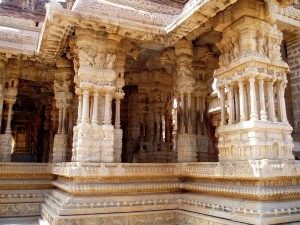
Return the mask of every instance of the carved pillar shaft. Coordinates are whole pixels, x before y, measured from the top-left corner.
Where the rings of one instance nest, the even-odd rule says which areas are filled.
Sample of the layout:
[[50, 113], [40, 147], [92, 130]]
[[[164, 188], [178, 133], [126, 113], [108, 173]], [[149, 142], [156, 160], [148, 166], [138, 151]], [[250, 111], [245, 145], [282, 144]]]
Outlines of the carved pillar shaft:
[[224, 88], [220, 88], [220, 95], [221, 111], [221, 125], [226, 125], [225, 110], [225, 97]]
[[67, 111], [65, 107], [61, 110], [63, 111], [62, 122], [62, 134], [66, 134], [66, 118], [67, 114], [66, 116], [67, 112]]
[[163, 126], [162, 119], [162, 115], [160, 111], [158, 114], [158, 133], [159, 137], [158, 135], [158, 141], [161, 141], [162, 139], [162, 124]]
[[99, 112], [98, 116], [99, 122], [101, 124], [103, 124], [104, 116], [105, 100], [105, 98], [104, 93], [100, 93], [98, 104], [98, 110], [99, 108], [98, 112], [99, 110], [98, 114]]
[[204, 134], [204, 127], [205, 129], [204, 122], [204, 117], [206, 100], [205, 97], [201, 96], [203, 97], [200, 97], [201, 104], [200, 105], [200, 117], [201, 129], [200, 134]]
[[245, 93], [244, 98], [245, 114], [245, 120], [249, 120], [249, 113], [250, 115], [249, 108], [250, 108], [249, 101], [250, 97], [248, 96], [250, 96], [249, 92], [250, 88], [249, 90], [249, 84], [246, 83], [245, 87], [244, 85], [244, 95]]
[[251, 110], [250, 119], [252, 120], [256, 120], [258, 119], [257, 108], [256, 96], [255, 83], [255, 78], [251, 77], [249, 80], [250, 86], [250, 106]]
[[268, 82], [267, 85], [268, 94], [268, 98], [269, 114], [269, 120], [273, 122], [276, 122], [277, 121], [275, 115], [274, 97], [273, 83], [272, 82]]
[[120, 99], [117, 98], [116, 100], [116, 104], [115, 119], [115, 129], [120, 129]]
[[79, 124], [81, 122], [82, 118], [82, 95], [79, 95], [78, 98], [78, 111], [77, 124]]
[[3, 92], [0, 97], [0, 132], [1, 130], [2, 124], [3, 110], [4, 97], [3, 94], [4, 96]]
[[261, 79], [259, 81], [259, 85], [260, 101], [260, 116], [261, 120], [266, 121], [267, 119], [266, 109], [265, 104], [264, 89], [264, 81], [265, 80]]
[[106, 94], [105, 92], [105, 102], [104, 121], [103, 120], [104, 124], [109, 125], [111, 125], [111, 94], [107, 92]]
[[94, 98], [91, 92], [89, 100], [89, 119], [90, 117], [89, 121], [92, 122], [93, 114], [94, 102]]
[[228, 123], [230, 124], [234, 124], [235, 122], [234, 116], [235, 116], [234, 98], [233, 97], [233, 88], [234, 87], [230, 86], [228, 88], [228, 100], [229, 104], [228, 102], [229, 106], [229, 119]]
[[180, 103], [181, 109], [181, 122], [180, 131], [181, 133], [185, 133], [185, 104], [184, 93], [181, 93], [181, 99], [180, 97], [181, 101]]
[[188, 107], [187, 111], [188, 117], [188, 133], [193, 133], [192, 120], [192, 113], [191, 98], [191, 93], [188, 93], [187, 97], [188, 103]]
[[201, 100], [200, 96], [197, 96], [196, 99], [197, 107], [197, 111], [196, 109], [197, 113], [196, 115], [197, 120], [196, 127], [196, 132], [197, 134], [201, 134], [201, 114], [200, 110], [201, 106], [200, 103], [201, 105]]
[[287, 121], [288, 123], [286, 112], [286, 108], [284, 96], [284, 89], [285, 89], [283, 85], [284, 84], [279, 83], [278, 87], [279, 91], [278, 89], [279, 103], [280, 111], [281, 121], [286, 123]]
[[241, 122], [245, 121], [245, 99], [244, 86], [243, 81], [240, 80], [239, 83], [239, 93], [240, 109], [240, 120]]
[[5, 132], [6, 134], [10, 134], [11, 132], [11, 127], [12, 111], [13, 103], [8, 103], [8, 111], [7, 124]]
[[58, 124], [58, 129], [57, 133], [60, 134], [62, 133], [62, 117], [63, 115], [62, 108], [59, 108], [59, 110], [58, 117], [59, 115]]
[[92, 124], [94, 124], [94, 125], [99, 123], [98, 116], [98, 107], [99, 97], [98, 99], [99, 95], [98, 92], [95, 92], [93, 98], [94, 96], [93, 101], [93, 113], [92, 120]]
[[160, 127], [159, 114], [158, 112], [155, 112], [155, 121], [156, 125], [155, 136], [155, 141], [159, 141], [159, 139], [160, 133], [159, 135], [160, 131]]
[[84, 90], [83, 93], [83, 98], [82, 113], [82, 122], [84, 123], [88, 123], [89, 121], [89, 92], [88, 90]]
[[68, 112], [67, 116], [68, 120], [67, 119], [68, 134], [72, 133], [70, 134], [72, 134], [73, 126], [73, 109], [69, 109]]
[[235, 87], [234, 89], [234, 93], [235, 109], [235, 115], [236, 123], [238, 123], [240, 118], [240, 113], [239, 98], [238, 87]]

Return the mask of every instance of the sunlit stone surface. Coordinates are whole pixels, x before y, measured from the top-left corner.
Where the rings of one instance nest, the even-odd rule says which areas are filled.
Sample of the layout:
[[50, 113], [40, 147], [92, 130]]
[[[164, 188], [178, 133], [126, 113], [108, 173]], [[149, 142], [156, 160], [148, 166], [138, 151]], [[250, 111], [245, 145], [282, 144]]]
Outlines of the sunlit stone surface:
[[300, 220], [300, 165], [297, 160], [300, 156], [300, 12], [299, 1], [267, 0], [162, 0], [117, 0], [17, 1], [1, 0], [0, 5], [0, 224], [100, 225], [207, 224], [211, 225], [242, 224], [268, 225], [273, 224], [297, 224]]

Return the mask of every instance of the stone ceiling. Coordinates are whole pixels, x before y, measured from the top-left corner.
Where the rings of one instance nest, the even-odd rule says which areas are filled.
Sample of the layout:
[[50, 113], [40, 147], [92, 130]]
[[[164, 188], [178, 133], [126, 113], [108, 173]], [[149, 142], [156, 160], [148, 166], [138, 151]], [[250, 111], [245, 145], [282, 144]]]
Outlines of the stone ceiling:
[[[45, 3], [51, 0], [36, 0], [33, 6], [32, 1], [20, 0], [3, 0], [0, 4], [0, 53], [5, 53], [12, 58], [35, 60], [42, 60], [47, 63], [53, 63], [65, 48], [64, 40], [72, 33], [72, 28], [76, 26], [85, 28], [93, 27], [93, 29], [110, 29], [111, 33], [116, 31], [121, 35], [137, 43], [143, 43], [142, 49], [149, 49], [161, 51], [165, 47], [173, 46], [180, 38], [184, 37], [193, 42], [196, 47], [206, 45], [211, 46], [214, 53], [218, 53], [213, 44], [221, 37], [218, 33], [211, 32], [213, 25], [208, 23], [209, 15], [214, 16], [212, 15], [227, 7], [221, 0], [208, 1], [198, 0], [108, 0], [104, 1], [98, 0], [76, 0], [72, 10], [66, 9], [65, 5], [61, 8], [57, 5], [50, 7], [51, 15], [45, 21], [46, 25], [41, 32], [42, 23], [37, 27], [39, 21], [43, 19], [45, 15]], [[300, 27], [300, 13], [296, 12], [295, 8], [289, 7], [286, 9], [277, 9], [278, 20], [283, 21], [282, 28], [286, 27], [286, 18], [293, 23], [295, 29]], [[296, 1], [293, 6], [299, 8], [299, 1]], [[114, 7], [106, 7], [107, 2]], [[112, 10], [117, 15], [114, 15], [108, 10]], [[216, 4], [219, 4], [219, 8], [215, 8]], [[12, 17], [17, 17], [12, 20], [9, 19]], [[30, 20], [33, 16], [36, 20]], [[229, 1], [233, 4], [235, 0]]]

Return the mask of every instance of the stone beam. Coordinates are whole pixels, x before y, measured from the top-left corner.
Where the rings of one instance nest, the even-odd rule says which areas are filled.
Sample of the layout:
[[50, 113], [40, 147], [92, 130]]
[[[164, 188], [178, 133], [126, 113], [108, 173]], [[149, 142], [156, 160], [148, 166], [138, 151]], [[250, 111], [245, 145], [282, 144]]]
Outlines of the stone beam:
[[17, 58], [28, 59], [36, 61], [36, 50], [38, 43], [41, 27], [36, 27], [35, 21], [31, 20], [20, 19], [14, 18], [13, 20], [9, 17], [4, 16], [0, 16], [0, 52], [6, 54], [8, 58], [17, 57]]
[[[136, 9], [137, 6], [132, 7], [126, 7], [121, 4], [113, 4], [108, 1], [104, 3], [93, 0], [88, 1], [76, 1], [71, 11], [63, 9], [59, 3], [52, 2], [49, 7], [45, 23], [43, 27], [38, 48], [38, 52], [42, 60], [49, 63], [55, 59], [64, 48], [65, 42], [73, 27], [77, 26], [83, 28], [93, 29], [97, 31], [105, 31], [114, 33], [129, 38], [150, 43], [155, 43], [160, 46], [172, 46], [179, 40], [197, 28], [219, 12], [223, 10], [228, 6], [237, 0], [225, 1], [221, 0], [215, 1], [206, 1], [198, 0], [190, 1], [181, 12], [176, 8], [172, 8], [168, 7], [164, 10], [159, 4], [143, 5], [144, 3], [139, 1], [135, 1], [140, 9]], [[153, 7], [155, 8], [154, 13], [147, 12], [149, 6], [153, 12]]]

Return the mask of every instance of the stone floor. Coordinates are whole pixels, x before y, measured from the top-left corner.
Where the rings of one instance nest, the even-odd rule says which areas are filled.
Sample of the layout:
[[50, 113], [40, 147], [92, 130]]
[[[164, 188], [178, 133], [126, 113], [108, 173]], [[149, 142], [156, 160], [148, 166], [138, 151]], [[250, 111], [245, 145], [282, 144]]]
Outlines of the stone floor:
[[0, 225], [48, 225], [48, 223], [44, 221], [41, 217], [21, 217], [19, 218], [0, 218]]

